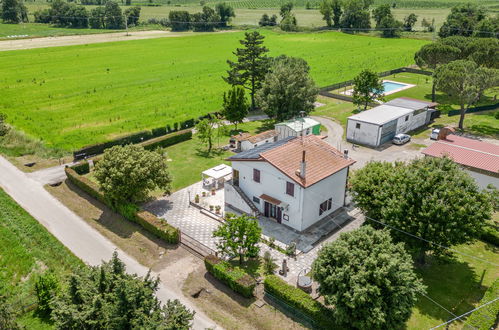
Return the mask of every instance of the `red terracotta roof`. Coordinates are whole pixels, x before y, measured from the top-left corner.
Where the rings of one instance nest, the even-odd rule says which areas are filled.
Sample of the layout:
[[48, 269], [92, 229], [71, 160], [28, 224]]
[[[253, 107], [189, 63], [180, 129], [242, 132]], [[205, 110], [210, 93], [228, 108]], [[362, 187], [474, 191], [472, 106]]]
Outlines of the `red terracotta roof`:
[[462, 137], [455, 135], [448, 135], [446, 139], [437, 141], [422, 151], [423, 154], [434, 157], [442, 157], [446, 155], [451, 158], [457, 163], [469, 167], [483, 170], [495, 173], [499, 173], [499, 146], [485, 142]]
[[[342, 153], [317, 136], [312, 135], [294, 139], [276, 148], [264, 152], [260, 154], [261, 158], [271, 164], [303, 187], [308, 187], [329, 176], [355, 163], [353, 159], [345, 159]], [[302, 159], [303, 150], [305, 150], [306, 174], [303, 180], [297, 172], [299, 170]]]

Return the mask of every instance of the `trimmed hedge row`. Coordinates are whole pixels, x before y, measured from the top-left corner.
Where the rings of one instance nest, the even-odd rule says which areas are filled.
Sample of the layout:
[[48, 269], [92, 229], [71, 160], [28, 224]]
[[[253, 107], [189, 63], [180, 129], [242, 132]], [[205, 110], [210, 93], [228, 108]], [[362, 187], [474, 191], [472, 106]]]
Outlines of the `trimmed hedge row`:
[[166, 147], [188, 140], [192, 138], [192, 129], [188, 129], [180, 131], [174, 133], [163, 136], [146, 141], [140, 144], [145, 149], [149, 150], [158, 147]]
[[103, 203], [107, 205], [127, 219], [138, 224], [152, 234], [164, 240], [169, 243], [176, 244], [180, 242], [180, 231], [166, 222], [166, 221], [158, 218], [151, 213], [140, 209], [139, 207], [133, 204], [124, 204], [113, 206], [105, 197], [96, 184], [87, 178], [79, 175], [75, 170], [69, 167], [66, 167], [65, 171], [68, 178], [71, 182], [90, 195]]
[[86, 174], [90, 172], [90, 166], [88, 162], [89, 161], [84, 161], [74, 165], [71, 167], [77, 174], [82, 175]]
[[190, 119], [179, 123], [174, 123], [173, 128], [169, 125], [164, 126], [152, 129], [153, 130], [146, 130], [102, 143], [86, 146], [78, 150], [74, 151], [73, 155], [75, 159], [81, 159], [86, 157], [103, 153], [105, 149], [109, 148], [116, 145], [136, 144], [153, 139], [154, 138], [161, 137], [169, 133], [175, 132], [182, 128], [183, 130], [194, 127], [196, 120], [194, 119]]
[[208, 272], [221, 281], [227, 285], [234, 291], [238, 293], [247, 298], [253, 297], [253, 292], [256, 285], [255, 279], [241, 269], [234, 268], [227, 262], [223, 261], [217, 257], [213, 255], [207, 255], [204, 260], [205, 266]]
[[331, 329], [338, 328], [338, 326], [334, 321], [333, 311], [311, 297], [311, 296], [300, 289], [290, 285], [275, 275], [270, 275], [265, 278], [264, 283], [265, 291], [299, 310], [311, 318], [315, 322], [318, 327]]
[[[466, 321], [469, 324], [477, 329], [482, 330], [486, 330], [493, 329], [497, 324], [499, 313], [499, 301], [494, 302], [472, 313]], [[478, 306], [485, 304], [499, 297], [499, 279], [496, 279], [492, 284], [487, 290], [481, 300]]]

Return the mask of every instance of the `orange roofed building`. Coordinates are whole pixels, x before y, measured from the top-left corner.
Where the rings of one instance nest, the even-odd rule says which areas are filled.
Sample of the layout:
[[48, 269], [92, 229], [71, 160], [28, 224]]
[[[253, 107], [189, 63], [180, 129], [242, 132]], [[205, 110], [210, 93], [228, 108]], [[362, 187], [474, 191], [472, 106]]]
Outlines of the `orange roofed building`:
[[303, 137], [297, 137], [291, 136], [278, 141], [261, 145], [227, 158], [232, 162], [233, 174], [233, 181], [225, 187], [225, 204], [229, 207], [241, 212], [255, 215], [260, 214], [301, 232], [327, 216], [344, 205], [349, 167], [355, 162], [317, 136], [310, 135]]

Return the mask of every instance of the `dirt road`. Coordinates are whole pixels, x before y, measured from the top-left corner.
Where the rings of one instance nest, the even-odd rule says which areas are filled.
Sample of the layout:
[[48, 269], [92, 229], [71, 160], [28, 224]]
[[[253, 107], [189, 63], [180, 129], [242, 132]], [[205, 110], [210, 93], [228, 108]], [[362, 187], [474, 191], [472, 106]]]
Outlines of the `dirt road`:
[[[132, 40], [171, 37], [178, 37], [192, 35], [195, 33], [191, 32], [175, 32], [156, 30], [144, 31], [130, 32], [128, 36], [124, 32], [82, 35], [62, 36], [26, 39], [10, 40], [0, 41], [0, 51], [19, 50], [25, 49], [40, 48], [65, 46], [108, 42]], [[233, 32], [231, 31], [223, 31], [221, 32], [213, 32], [216, 33]]]

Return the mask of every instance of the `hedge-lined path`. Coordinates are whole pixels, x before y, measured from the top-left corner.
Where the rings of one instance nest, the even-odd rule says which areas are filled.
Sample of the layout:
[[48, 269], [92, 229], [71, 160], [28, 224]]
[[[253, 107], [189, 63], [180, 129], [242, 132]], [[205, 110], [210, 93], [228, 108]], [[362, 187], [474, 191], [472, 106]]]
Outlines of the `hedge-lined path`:
[[[149, 270], [124, 252], [67, 208], [43, 188], [43, 184], [31, 178], [7, 161], [4, 157], [0, 156], [0, 186], [21, 206], [76, 255], [85, 262], [91, 265], [98, 265], [103, 260], [109, 260], [115, 250], [126, 266], [128, 271], [144, 276]], [[201, 311], [196, 309], [194, 305], [186, 298], [182, 294], [178, 287], [169, 286], [168, 278], [164, 278], [160, 284], [157, 293], [158, 298], [164, 302], [169, 299], [178, 299], [190, 309], [196, 311], [194, 322], [194, 329], [220, 328]]]

